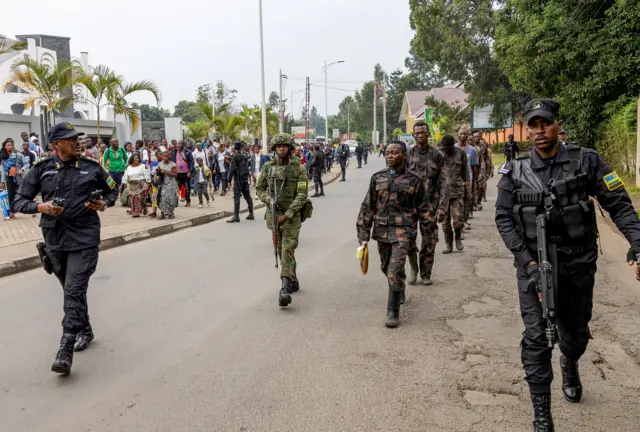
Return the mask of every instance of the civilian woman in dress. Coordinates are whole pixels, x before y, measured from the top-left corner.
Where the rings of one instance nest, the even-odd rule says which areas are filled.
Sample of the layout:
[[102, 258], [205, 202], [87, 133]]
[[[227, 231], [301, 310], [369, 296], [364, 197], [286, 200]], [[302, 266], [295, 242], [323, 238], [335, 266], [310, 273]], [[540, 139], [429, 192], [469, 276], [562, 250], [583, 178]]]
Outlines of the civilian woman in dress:
[[15, 196], [17, 192], [21, 177], [23, 173], [24, 157], [21, 153], [15, 151], [14, 142], [12, 138], [7, 138], [2, 144], [0, 151], [0, 189], [6, 188], [8, 194], [9, 208], [10, 213], [6, 220], [10, 220], [15, 218], [14, 203]]
[[135, 150], [129, 160], [128, 165], [123, 176], [122, 185], [126, 185], [129, 190], [131, 205], [130, 214], [135, 218], [140, 217], [141, 214], [146, 214], [146, 208], [147, 194], [151, 185], [151, 179], [149, 171], [145, 165], [141, 163], [140, 153]]

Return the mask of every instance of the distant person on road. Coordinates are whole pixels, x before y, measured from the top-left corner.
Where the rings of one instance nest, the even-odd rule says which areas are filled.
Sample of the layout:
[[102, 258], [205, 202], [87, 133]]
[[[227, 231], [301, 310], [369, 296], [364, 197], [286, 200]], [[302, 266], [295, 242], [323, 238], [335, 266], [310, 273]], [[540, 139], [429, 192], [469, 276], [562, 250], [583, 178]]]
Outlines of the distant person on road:
[[470, 145], [469, 136], [469, 131], [465, 128], [461, 128], [458, 132], [458, 138], [459, 140], [458, 145], [467, 155], [467, 159], [469, 170], [469, 184], [465, 200], [465, 213], [464, 220], [468, 230], [469, 228], [468, 219], [472, 218], [474, 201], [473, 194], [473, 179], [477, 174], [479, 165], [477, 152], [474, 146]]
[[116, 183], [118, 190], [122, 182], [122, 178], [127, 165], [128, 158], [125, 149], [119, 147], [119, 142], [117, 138], [113, 138], [109, 141], [110, 147], [106, 149], [103, 155], [103, 162], [102, 166], [105, 168]]
[[327, 172], [331, 172], [332, 164], [333, 166], [334, 156], [335, 152], [333, 147], [331, 146], [326, 146], [325, 149], [326, 166], [326, 170]]
[[234, 152], [232, 156], [228, 174], [228, 180], [233, 182], [234, 213], [231, 219], [227, 220], [227, 223], [239, 223], [240, 197], [242, 195], [246, 201], [249, 213], [245, 220], [254, 220], [253, 207], [253, 202], [250, 191], [249, 182], [249, 162], [248, 158], [242, 151], [242, 142], [236, 142], [234, 145]]
[[[295, 255], [295, 251], [298, 245], [300, 232], [303, 220], [302, 216], [308, 217], [305, 211], [308, 207], [308, 181], [306, 171], [297, 158], [290, 157], [295, 147], [293, 137], [288, 134], [276, 134], [272, 141], [271, 150], [276, 152], [275, 160], [267, 162], [260, 173], [256, 190], [260, 200], [266, 204], [267, 208], [265, 217], [267, 227], [270, 231], [275, 222], [277, 226], [277, 250], [281, 265], [280, 273], [282, 284], [279, 294], [279, 307], [287, 307], [291, 302], [291, 293], [298, 291], [300, 286], [296, 270], [297, 265]], [[270, 206], [274, 200], [276, 207], [276, 214], [272, 214]]]
[[[442, 254], [450, 254], [453, 250], [454, 229], [456, 233], [455, 241], [457, 250], [461, 252], [464, 248], [462, 241], [462, 229], [464, 225], [464, 202], [466, 191], [469, 186], [469, 174], [466, 154], [462, 149], [455, 147], [455, 141], [452, 135], [445, 135], [441, 140], [441, 147], [445, 157], [444, 168], [446, 171], [450, 187], [449, 199], [445, 209], [446, 213], [442, 225], [442, 229], [445, 236], [445, 248]], [[459, 231], [460, 235], [456, 235]]]
[[349, 148], [345, 143], [339, 145], [336, 151], [336, 156], [340, 165], [342, 176], [339, 182], [343, 182], [347, 179], [345, 177], [346, 175], [346, 169], [348, 160], [351, 156]]
[[23, 154], [17, 151], [15, 148], [13, 139], [7, 138], [2, 144], [0, 151], [0, 189], [3, 187], [7, 189], [10, 215], [5, 219], [10, 220], [15, 219], [15, 198], [24, 172], [23, 169], [25, 162]]
[[400, 141], [393, 141], [387, 146], [386, 153], [387, 168], [377, 172], [372, 176], [367, 192], [361, 206], [357, 221], [357, 239], [362, 246], [372, 239], [377, 241], [382, 271], [387, 277], [389, 287], [386, 324], [390, 329], [399, 326], [399, 312], [405, 296], [405, 265], [411, 242], [415, 238], [418, 222], [431, 223], [433, 217], [430, 213], [431, 205], [428, 200], [423, 180], [419, 174], [406, 168], [406, 145]]
[[[16, 198], [16, 211], [27, 214], [41, 213], [40, 225], [43, 233], [44, 243], [39, 243], [38, 247], [45, 271], [56, 276], [63, 287], [63, 303], [64, 316], [62, 322], [63, 330], [59, 349], [51, 368], [53, 372], [67, 375], [71, 372], [74, 352], [86, 349], [95, 337], [88, 314], [87, 293], [90, 278], [97, 266], [100, 240], [100, 218], [97, 213], [113, 205], [117, 197], [116, 183], [95, 160], [81, 156], [79, 136], [83, 134], [76, 131], [71, 124], [64, 122], [51, 127], [48, 132], [48, 141], [55, 150], [56, 156], [39, 160], [24, 178]], [[34, 200], [39, 193], [42, 197], [42, 204]], [[97, 191], [101, 196], [91, 196]]]
[[[198, 208], [203, 208], [203, 194], [207, 202], [207, 206], [210, 206], [209, 189], [209, 185], [211, 177], [211, 170], [204, 163], [203, 157], [196, 157], [195, 176], [195, 186], [197, 195], [199, 202]], [[211, 195], [212, 200], [216, 199]]]
[[156, 173], [157, 181], [160, 185], [158, 196], [158, 207], [161, 213], [158, 217], [159, 220], [166, 219], [174, 219], [174, 210], [177, 205], [177, 199], [176, 195], [178, 190], [176, 178], [178, 174], [177, 173], [176, 164], [172, 161], [168, 152], [162, 152], [162, 160], [158, 165], [157, 171]]
[[514, 139], [514, 135], [510, 134], [508, 137], [508, 141], [504, 143], [504, 153], [506, 162], [510, 162], [520, 155], [518, 144]]
[[177, 150], [171, 154], [171, 159], [176, 165], [176, 172], [177, 174], [176, 179], [178, 191], [183, 185], [185, 189], [185, 196], [186, 202], [185, 207], [191, 207], [191, 179], [194, 169], [194, 162], [192, 152], [185, 148], [185, 143], [181, 140], [177, 142]]
[[482, 137], [482, 132], [478, 130], [472, 131], [473, 143], [478, 153], [478, 157], [479, 167], [476, 185], [476, 189], [474, 193], [475, 201], [475, 211], [483, 211], [482, 201], [486, 192], [488, 178], [493, 176], [493, 167], [490, 160], [488, 152], [488, 144]]
[[364, 149], [363, 156], [365, 166], [366, 165], [368, 160], [368, 154], [371, 153], [371, 149], [369, 144], [368, 143], [364, 143], [363, 145]]
[[[561, 144], [558, 136], [562, 126], [559, 103], [549, 99], [533, 99], [524, 107], [524, 118], [528, 135], [535, 146], [529, 153], [502, 167], [497, 196], [495, 219], [498, 230], [505, 244], [514, 255], [520, 311], [525, 328], [520, 345], [525, 378], [530, 389], [534, 418], [534, 431], [554, 431], [551, 408], [552, 360], [553, 345], [558, 342], [561, 354], [559, 359], [564, 399], [572, 403], [580, 402], [583, 392], [578, 366], [578, 362], [585, 352], [591, 336], [589, 325], [592, 317], [593, 295], [598, 254], [598, 230], [593, 197], [610, 215], [612, 220], [631, 245], [626, 260], [633, 269], [636, 279], [640, 282], [640, 220], [618, 174], [608, 166], [594, 150], [573, 146], [566, 147]], [[541, 292], [541, 271], [546, 273], [550, 264], [552, 271], [548, 278], [555, 287], [555, 327], [544, 317], [542, 301], [550, 294], [548, 288]], [[536, 230], [546, 220], [547, 230], [546, 238], [549, 262], [541, 263], [538, 250], [541, 240]]]
[[365, 150], [361, 143], [358, 143], [355, 149], [355, 152], [357, 160], [358, 166], [357, 168], [362, 168], [362, 163], [363, 155], [365, 152]]
[[128, 212], [135, 218], [147, 213], [147, 195], [151, 185], [151, 179], [149, 170], [141, 161], [140, 152], [134, 151], [130, 159], [127, 167], [123, 176], [121, 189], [126, 186], [129, 192], [131, 208]]
[[311, 197], [317, 197], [326, 195], [324, 193], [322, 177], [324, 168], [326, 163], [325, 160], [325, 154], [320, 149], [320, 145], [315, 145], [314, 152], [311, 153], [311, 159], [309, 165], [314, 183], [315, 189], [315, 194]]

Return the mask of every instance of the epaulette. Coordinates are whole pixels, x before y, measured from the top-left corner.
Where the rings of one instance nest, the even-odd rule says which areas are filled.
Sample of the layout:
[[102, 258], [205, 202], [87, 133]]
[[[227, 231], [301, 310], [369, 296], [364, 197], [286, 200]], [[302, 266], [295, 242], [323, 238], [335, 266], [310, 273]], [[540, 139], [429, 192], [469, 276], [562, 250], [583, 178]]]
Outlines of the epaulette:
[[498, 172], [498, 173], [503, 175], [508, 174], [510, 173], [512, 169], [512, 165], [511, 162], [506, 162], [500, 166]]
[[529, 159], [530, 157], [528, 153], [527, 154], [521, 155], [516, 158], [516, 160], [518, 160]]
[[44, 157], [46, 158], [39, 159], [39, 160], [34, 162], [33, 166], [35, 166], [42, 163], [46, 161], [48, 161], [52, 159], [51, 157]]
[[87, 157], [83, 155], [80, 155], [79, 158], [81, 160], [88, 161], [99, 165], [99, 161], [92, 158]]

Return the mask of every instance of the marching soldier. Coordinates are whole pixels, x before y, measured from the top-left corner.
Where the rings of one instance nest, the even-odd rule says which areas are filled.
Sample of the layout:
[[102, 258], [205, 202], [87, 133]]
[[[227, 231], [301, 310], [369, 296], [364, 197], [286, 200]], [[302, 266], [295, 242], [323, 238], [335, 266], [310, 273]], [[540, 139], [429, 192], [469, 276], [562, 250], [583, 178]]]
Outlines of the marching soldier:
[[446, 244], [443, 253], [449, 255], [453, 250], [454, 229], [455, 235], [456, 249], [461, 252], [464, 248], [462, 241], [462, 231], [464, 224], [464, 216], [465, 198], [469, 184], [469, 173], [467, 161], [467, 156], [465, 151], [455, 146], [454, 136], [446, 135], [441, 139], [441, 147], [445, 157], [444, 167], [446, 171], [450, 186], [450, 191], [449, 200], [445, 208], [446, 213], [442, 226]]
[[[377, 240], [382, 272], [387, 276], [389, 288], [386, 325], [390, 328], [398, 327], [400, 305], [403, 301], [405, 289], [405, 264], [410, 245], [415, 238], [418, 221], [429, 223], [432, 219], [432, 211], [421, 175], [412, 171], [406, 167], [406, 145], [400, 141], [393, 141], [386, 148], [387, 168], [377, 172], [372, 176], [368, 190], [363, 201], [357, 221], [358, 239], [361, 245], [368, 243], [373, 229], [373, 239]], [[397, 195], [397, 199], [390, 198]]]
[[[537, 432], [554, 431], [551, 409], [551, 385], [553, 378], [551, 359], [556, 330], [548, 325], [543, 315], [539, 285], [541, 265], [538, 258], [538, 239], [536, 229], [539, 215], [544, 215], [548, 223], [549, 254], [553, 273], [551, 279], [556, 282], [555, 314], [559, 344], [563, 395], [568, 402], [578, 403], [581, 399], [583, 390], [578, 369], [578, 361], [585, 352], [590, 336], [588, 325], [592, 315], [594, 285], [598, 252], [596, 216], [593, 201], [588, 197], [595, 197], [632, 246], [627, 260], [631, 266], [640, 262], [640, 222], [619, 176], [591, 149], [561, 145], [558, 137], [563, 123], [558, 120], [560, 105], [555, 101], [547, 99], [531, 100], [525, 107], [524, 115], [528, 136], [535, 146], [530, 152], [503, 166], [499, 172], [503, 175], [498, 184], [495, 221], [503, 240], [514, 256], [521, 313], [525, 328], [521, 344], [521, 356], [532, 399], [534, 413], [533, 430]], [[640, 280], [640, 265], [635, 265], [636, 279]]]
[[[277, 250], [281, 263], [281, 273], [282, 286], [279, 294], [279, 305], [286, 308], [291, 302], [291, 293], [299, 290], [300, 286], [296, 271], [295, 251], [297, 247], [302, 221], [301, 212], [308, 198], [308, 181], [305, 167], [301, 165], [300, 160], [291, 156], [296, 144], [290, 134], [278, 134], [272, 140], [271, 151], [276, 153], [276, 159], [265, 163], [258, 180], [256, 191], [259, 199], [267, 205], [266, 216], [266, 222], [267, 228], [272, 229], [275, 222], [277, 230]], [[275, 214], [270, 210], [273, 202], [276, 207]]]

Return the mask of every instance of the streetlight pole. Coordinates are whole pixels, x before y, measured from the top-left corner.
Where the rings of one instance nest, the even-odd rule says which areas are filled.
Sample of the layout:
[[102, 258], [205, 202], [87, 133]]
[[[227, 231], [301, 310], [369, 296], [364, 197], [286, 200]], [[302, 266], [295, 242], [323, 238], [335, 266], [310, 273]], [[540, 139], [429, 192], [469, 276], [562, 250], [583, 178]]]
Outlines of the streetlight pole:
[[343, 61], [339, 61], [327, 64], [326, 59], [324, 63], [325, 81], [325, 145], [329, 144], [328, 116], [328, 67], [337, 64], [345, 62]]
[[350, 140], [350, 105], [351, 104], [347, 103], [348, 122], [348, 128], [347, 139]]
[[260, 41], [261, 70], [261, 77], [262, 99], [262, 117], [261, 121], [262, 127], [262, 153], [267, 153], [266, 148], [268, 144], [267, 131], [266, 108], [265, 83], [264, 51], [263, 32], [262, 5], [262, 0], [259, 0], [259, 19]]

